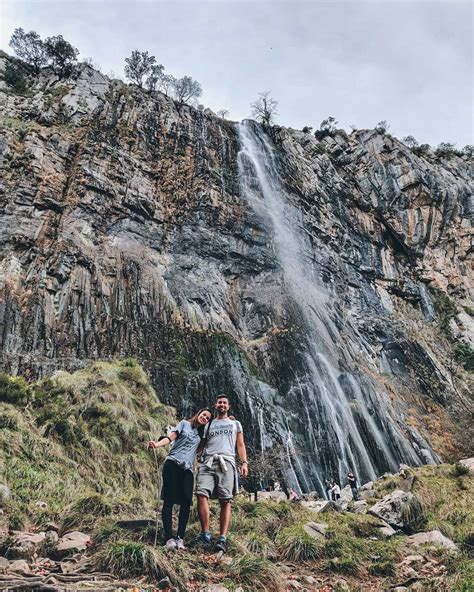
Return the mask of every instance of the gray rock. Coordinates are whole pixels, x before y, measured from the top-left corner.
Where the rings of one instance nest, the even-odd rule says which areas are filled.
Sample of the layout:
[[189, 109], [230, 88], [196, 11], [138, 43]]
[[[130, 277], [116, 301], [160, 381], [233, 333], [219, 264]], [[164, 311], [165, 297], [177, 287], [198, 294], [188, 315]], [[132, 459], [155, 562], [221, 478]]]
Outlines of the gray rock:
[[340, 507], [335, 502], [331, 501], [323, 500], [317, 501], [302, 501], [301, 505], [311, 511], [316, 513], [333, 512], [338, 512], [342, 511]]
[[371, 507], [369, 508], [368, 512], [373, 515], [385, 521], [391, 526], [395, 528], [401, 528], [404, 526], [401, 514], [401, 509], [403, 504], [414, 496], [410, 493], [399, 490], [395, 490]]
[[41, 548], [45, 540], [45, 533], [33, 533], [18, 531], [13, 531], [11, 535], [12, 542], [8, 549], [9, 557], [17, 559], [31, 559], [36, 552]]
[[406, 543], [409, 545], [413, 545], [418, 546], [426, 544], [430, 544], [443, 547], [450, 550], [457, 550], [456, 544], [450, 539], [445, 536], [438, 530], [432, 530], [434, 531], [423, 532], [417, 533], [407, 538]]
[[368, 505], [366, 501], [364, 500], [358, 500], [360, 501], [353, 502], [352, 509], [354, 513], [362, 514], [366, 514], [368, 510]]
[[460, 461], [459, 460], [460, 464], [468, 468], [470, 473], [470, 474], [474, 475], [474, 457], [472, 457], [470, 458], [464, 459]]
[[281, 501], [285, 501], [288, 499], [287, 498], [286, 494], [282, 491], [276, 491], [264, 492], [259, 491], [258, 493], [257, 491], [257, 500], [264, 500]]
[[7, 571], [10, 561], [4, 557], [1, 557], [0, 555], [0, 573]]
[[27, 561], [22, 559], [18, 559], [20, 560], [14, 560], [9, 562], [8, 568], [8, 572], [27, 573], [31, 571], [29, 565]]
[[1, 483], [0, 486], [0, 500], [6, 500], [10, 499], [11, 495], [10, 489], [6, 483]]
[[306, 533], [310, 535], [313, 538], [317, 539], [321, 539], [325, 538], [328, 526], [327, 524], [323, 523], [307, 522], [303, 527]]
[[56, 547], [56, 552], [61, 555], [70, 552], [80, 552], [86, 550], [90, 544], [91, 540], [89, 536], [79, 531], [74, 531], [64, 535], [64, 536], [60, 538], [57, 546]]

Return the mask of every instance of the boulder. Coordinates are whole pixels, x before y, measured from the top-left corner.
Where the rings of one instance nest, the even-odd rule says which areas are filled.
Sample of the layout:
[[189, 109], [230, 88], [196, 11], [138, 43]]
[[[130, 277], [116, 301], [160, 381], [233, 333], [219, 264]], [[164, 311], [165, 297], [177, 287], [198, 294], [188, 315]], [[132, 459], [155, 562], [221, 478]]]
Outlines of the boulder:
[[282, 491], [269, 491], [267, 492], [265, 491], [257, 492], [257, 500], [266, 500], [281, 501], [285, 501], [288, 499], [287, 498], [286, 494]]
[[68, 533], [61, 538], [56, 548], [57, 553], [64, 555], [70, 552], [80, 552], [86, 550], [89, 545], [91, 544], [91, 540], [89, 536], [81, 532], [77, 531], [72, 532]]
[[338, 506], [336, 502], [324, 500], [319, 500], [317, 501], [302, 501], [301, 505], [311, 511], [317, 513], [332, 512], [330, 511], [337, 512], [342, 512], [341, 508]]
[[8, 570], [9, 572], [28, 573], [30, 572], [30, 568], [28, 563], [26, 560], [20, 559], [22, 560], [18, 560], [10, 561], [9, 563]]
[[380, 533], [383, 537], [388, 538], [396, 534], [397, 531], [391, 527], [391, 526], [386, 523], [382, 521], [382, 525], [378, 529]]
[[374, 485], [374, 481], [370, 481], [364, 484], [359, 488], [359, 492], [369, 490], [373, 490]]
[[325, 538], [328, 526], [327, 524], [323, 523], [307, 522], [303, 527], [306, 533], [310, 535], [313, 538], [317, 539], [321, 539]]
[[341, 491], [341, 496], [340, 500], [344, 502], [349, 502], [353, 500], [352, 491], [349, 485], [346, 485]]
[[9, 560], [3, 557], [0, 557], [0, 573], [4, 573], [8, 569], [9, 565]]
[[364, 500], [358, 500], [360, 501], [353, 502], [352, 509], [354, 513], [362, 514], [366, 514], [368, 509], [368, 505], [366, 501]]
[[377, 497], [377, 493], [376, 490], [372, 489], [367, 489], [363, 491], [359, 490], [358, 495], [359, 499], [366, 500], [370, 498]]
[[369, 513], [383, 520], [394, 528], [401, 528], [404, 526], [401, 514], [402, 505], [412, 498], [414, 496], [409, 492], [405, 492], [401, 490], [395, 490], [383, 498], [369, 509]]
[[470, 458], [464, 459], [458, 462], [462, 465], [468, 468], [470, 473], [470, 474], [474, 475], [474, 457]]
[[452, 550], [456, 550], [457, 548], [456, 544], [450, 539], [445, 536], [438, 530], [435, 530], [427, 532], [421, 532], [408, 537], [406, 542], [410, 545], [414, 545], [416, 546], [426, 544], [432, 544], [444, 547], [444, 548]]
[[31, 559], [36, 552], [40, 549], [45, 540], [45, 533], [33, 533], [18, 531], [13, 531], [11, 535], [11, 545], [9, 546], [8, 555], [15, 559]]

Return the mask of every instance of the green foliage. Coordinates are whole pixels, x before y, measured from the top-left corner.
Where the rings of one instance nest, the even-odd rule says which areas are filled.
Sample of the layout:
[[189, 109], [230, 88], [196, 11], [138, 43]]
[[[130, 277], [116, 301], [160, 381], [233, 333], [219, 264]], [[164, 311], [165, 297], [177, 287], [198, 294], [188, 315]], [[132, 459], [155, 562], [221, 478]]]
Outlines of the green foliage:
[[27, 33], [21, 28], [14, 29], [14, 31], [10, 40], [9, 44], [15, 52], [17, 56], [33, 67], [36, 73], [39, 73], [41, 67], [47, 64], [47, 54], [45, 45], [36, 31], [31, 31]]
[[468, 467], [460, 462], [456, 462], [452, 470], [452, 476], [456, 478], [459, 477], [468, 476], [470, 471]]
[[280, 574], [277, 567], [273, 563], [262, 557], [257, 557], [250, 555], [243, 555], [229, 565], [227, 573], [233, 582], [243, 585], [247, 590], [264, 591], [271, 590], [277, 592], [283, 590], [283, 585]]
[[474, 349], [466, 342], [461, 341], [456, 344], [454, 349], [455, 355], [455, 359], [462, 365], [464, 369], [470, 372], [474, 372]]
[[359, 570], [358, 564], [357, 563], [352, 556], [346, 556], [342, 557], [337, 557], [330, 560], [326, 563], [326, 569], [340, 574], [349, 575], [357, 575]]
[[317, 140], [320, 141], [326, 137], [334, 134], [337, 128], [338, 121], [334, 117], [330, 116], [321, 122], [319, 130], [316, 130], [314, 134]]
[[389, 128], [390, 127], [386, 120], [381, 120], [383, 121], [378, 122], [374, 128], [377, 133], [381, 134], [385, 134]]
[[449, 325], [450, 321], [455, 318], [459, 311], [455, 302], [444, 292], [437, 289], [433, 289], [433, 294], [434, 296], [433, 301], [439, 320], [440, 328], [449, 335], [451, 335]]
[[447, 142], [441, 142], [437, 147], [435, 151], [435, 155], [439, 157], [448, 157], [454, 154], [455, 152], [455, 144]]
[[269, 538], [269, 537], [255, 530], [254, 532], [250, 532], [246, 538], [247, 542], [247, 547], [250, 552], [258, 555], [265, 558], [275, 558], [276, 554], [276, 549], [274, 544]]
[[408, 532], [412, 533], [421, 531], [427, 523], [427, 516], [425, 507], [415, 495], [402, 505], [401, 510], [401, 516], [404, 526]]
[[284, 559], [288, 560], [301, 561], [313, 560], [321, 556], [324, 543], [323, 539], [316, 539], [306, 533], [301, 525], [297, 525], [285, 528], [280, 531], [277, 536], [276, 541], [279, 548], [280, 556]]
[[70, 74], [74, 66], [77, 62], [77, 58], [79, 54], [79, 50], [73, 46], [60, 35], [48, 37], [44, 43], [46, 54], [52, 67], [58, 76], [62, 78]]
[[4, 75], [5, 82], [19, 94], [24, 94], [28, 89], [28, 80], [23, 69], [20, 67], [15, 65], [10, 62], [7, 62]]
[[413, 148], [412, 149], [413, 153], [417, 155], [418, 156], [424, 156], [428, 155], [431, 149], [430, 145], [426, 143], [422, 144], [420, 144], [420, 145]]
[[0, 373], [0, 401], [20, 406], [26, 405], [31, 396], [30, 390], [25, 380], [20, 377], [12, 377], [4, 373]]
[[408, 148], [413, 149], [419, 147], [419, 143], [418, 142], [412, 135], [405, 136], [407, 137], [402, 138], [402, 141]]
[[[125, 65], [124, 69], [126, 77], [141, 88], [142, 88], [146, 78], [154, 77], [157, 73], [155, 69], [156, 64], [156, 60], [155, 56], [149, 55], [147, 51], [141, 52], [137, 50], [133, 50], [130, 56], [125, 59]], [[163, 68], [161, 65], [161, 71]], [[158, 81], [158, 76], [156, 76], [156, 77]]]

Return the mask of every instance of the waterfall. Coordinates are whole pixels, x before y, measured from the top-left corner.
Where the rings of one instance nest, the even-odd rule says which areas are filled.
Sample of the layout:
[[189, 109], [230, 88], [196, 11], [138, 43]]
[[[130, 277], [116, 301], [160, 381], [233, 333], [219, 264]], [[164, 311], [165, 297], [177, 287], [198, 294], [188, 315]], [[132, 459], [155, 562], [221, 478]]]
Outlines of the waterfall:
[[[371, 480], [384, 471], [397, 469], [400, 462], [420, 464], [422, 460], [400, 428], [387, 395], [371, 376], [363, 374], [360, 368], [361, 354], [356, 342], [358, 335], [348, 325], [346, 336], [337, 328], [331, 308], [331, 296], [323, 286], [317, 266], [312, 263], [305, 240], [304, 212], [292, 204], [279, 175], [278, 154], [270, 139], [259, 125], [245, 120], [238, 128], [241, 148], [238, 157], [239, 179], [243, 196], [273, 239], [272, 247], [281, 269], [284, 290], [290, 301], [296, 305], [303, 328], [301, 365], [288, 392], [281, 393], [291, 424], [282, 435], [287, 451], [290, 481], [299, 489], [316, 489], [324, 494], [323, 482], [327, 478], [336, 478], [343, 484], [348, 470], [355, 471], [360, 480]], [[297, 439], [299, 450], [293, 443], [293, 434]]]

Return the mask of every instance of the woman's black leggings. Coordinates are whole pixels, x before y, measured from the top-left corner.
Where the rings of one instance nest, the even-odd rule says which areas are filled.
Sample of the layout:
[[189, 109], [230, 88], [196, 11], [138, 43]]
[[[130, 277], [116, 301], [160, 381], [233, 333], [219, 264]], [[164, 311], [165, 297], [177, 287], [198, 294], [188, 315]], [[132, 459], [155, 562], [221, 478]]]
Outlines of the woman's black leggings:
[[[162, 509], [162, 516], [165, 538], [167, 540], [173, 538], [172, 531], [172, 519], [173, 503], [164, 501]], [[184, 539], [186, 527], [189, 519], [191, 504], [181, 504], [179, 513], [178, 528], [177, 534], [178, 538]]]

